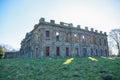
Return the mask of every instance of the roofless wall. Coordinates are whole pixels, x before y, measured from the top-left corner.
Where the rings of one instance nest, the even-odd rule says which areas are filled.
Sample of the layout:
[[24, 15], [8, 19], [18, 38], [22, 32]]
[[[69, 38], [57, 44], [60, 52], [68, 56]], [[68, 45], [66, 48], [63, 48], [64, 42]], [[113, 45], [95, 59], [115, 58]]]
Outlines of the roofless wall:
[[37, 57], [50, 56], [54, 57], [55, 56], [59, 56], [63, 57], [68, 56], [85, 56], [83, 57], [90, 56], [108, 56], [108, 45], [106, 32], [103, 33], [102, 31], [98, 32], [96, 29], [95, 31], [92, 27], [89, 31], [88, 27], [85, 27], [85, 29], [82, 29], [78, 24], [75, 28], [72, 23], [70, 23], [60, 22], [60, 24], [56, 24], [54, 20], [50, 20], [50, 22], [46, 22], [44, 18], [41, 18], [39, 21], [39, 23], [35, 25], [33, 30], [31, 32], [27, 33], [25, 38], [21, 43], [21, 47], [20, 51], [22, 56], [25, 57]]

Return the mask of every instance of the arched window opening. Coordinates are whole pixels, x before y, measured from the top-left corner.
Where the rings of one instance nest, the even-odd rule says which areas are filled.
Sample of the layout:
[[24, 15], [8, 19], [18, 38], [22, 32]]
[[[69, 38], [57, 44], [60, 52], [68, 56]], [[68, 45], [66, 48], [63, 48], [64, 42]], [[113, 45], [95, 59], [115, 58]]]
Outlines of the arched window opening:
[[56, 32], [56, 41], [59, 41], [59, 32]]
[[49, 39], [50, 37], [50, 31], [46, 31], [46, 39]]
[[104, 44], [106, 47], [107, 44], [105, 38], [104, 40]]
[[99, 39], [99, 42], [101, 46], [101, 39]]
[[75, 42], [78, 42], [78, 35], [76, 34], [74, 34], [75, 40]]
[[92, 44], [92, 37], [90, 37], [90, 44]]
[[82, 39], [84, 44], [86, 44], [86, 38], [83, 34]]
[[68, 42], [68, 38], [69, 38], [67, 33], [66, 36], [65, 41]]

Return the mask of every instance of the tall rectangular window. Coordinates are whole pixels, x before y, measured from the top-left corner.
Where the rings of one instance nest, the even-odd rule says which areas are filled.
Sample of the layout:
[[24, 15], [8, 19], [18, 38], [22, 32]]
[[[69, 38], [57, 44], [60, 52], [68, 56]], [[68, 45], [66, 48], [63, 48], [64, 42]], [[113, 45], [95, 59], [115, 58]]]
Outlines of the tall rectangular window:
[[56, 55], [59, 56], [60, 54], [60, 48], [58, 47], [56, 47]]
[[101, 46], [101, 39], [99, 39], [99, 42]]
[[56, 32], [56, 41], [59, 41], [59, 34], [60, 33]]
[[84, 44], [86, 44], [86, 38], [83, 34], [82, 39]]
[[79, 53], [78, 52], [78, 48], [76, 48], [76, 55], [77, 57]]
[[49, 46], [46, 46], [46, 56], [49, 56], [50, 49]]
[[66, 56], [69, 56], [69, 48], [67, 46], [66, 51]]
[[36, 48], [36, 52], [35, 57], [38, 57], [38, 48]]
[[50, 37], [50, 31], [46, 31], [46, 37]]
[[92, 47], [91, 50], [91, 56], [94, 56]]
[[66, 34], [66, 36], [65, 41], [68, 42], [68, 34]]
[[90, 37], [90, 44], [92, 44], [92, 37]]
[[75, 40], [75, 42], [78, 42], [78, 35], [76, 34], [74, 34]]

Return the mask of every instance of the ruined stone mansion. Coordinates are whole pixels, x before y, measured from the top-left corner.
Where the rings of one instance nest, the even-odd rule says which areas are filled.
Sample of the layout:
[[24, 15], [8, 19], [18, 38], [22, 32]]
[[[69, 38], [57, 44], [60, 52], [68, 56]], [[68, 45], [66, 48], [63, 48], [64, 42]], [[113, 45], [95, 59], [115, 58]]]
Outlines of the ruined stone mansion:
[[85, 27], [85, 29], [83, 29], [79, 26], [81, 25], [77, 25], [77, 27], [74, 27], [72, 23], [68, 24], [69, 23], [60, 22], [60, 24], [56, 24], [54, 20], [50, 20], [50, 22], [46, 22], [44, 18], [41, 18], [39, 21], [39, 23], [35, 25], [33, 30], [28, 33], [27, 33], [25, 37], [21, 43], [21, 45], [20, 54], [25, 57], [37, 57], [52, 56], [50, 57], [58, 56], [62, 57], [69, 56], [108, 56], [108, 45], [106, 32], [103, 33], [102, 31], [98, 32], [96, 29], [95, 31], [92, 27], [89, 31], [88, 27]]

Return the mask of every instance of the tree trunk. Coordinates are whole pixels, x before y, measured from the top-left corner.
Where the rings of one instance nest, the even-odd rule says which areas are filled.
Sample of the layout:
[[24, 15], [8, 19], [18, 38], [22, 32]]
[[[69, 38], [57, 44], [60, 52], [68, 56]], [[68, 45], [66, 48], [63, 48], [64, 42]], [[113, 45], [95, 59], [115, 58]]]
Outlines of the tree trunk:
[[120, 57], [120, 49], [118, 49], [118, 57]]

